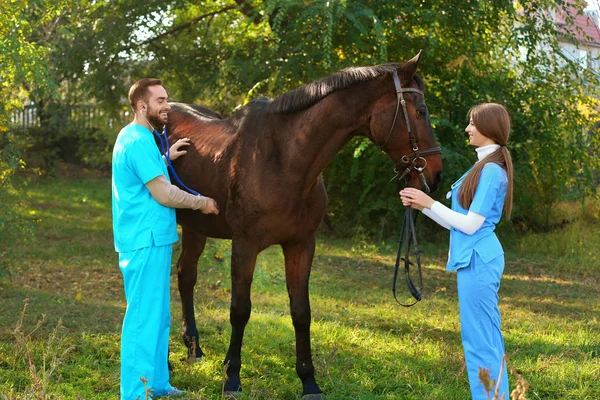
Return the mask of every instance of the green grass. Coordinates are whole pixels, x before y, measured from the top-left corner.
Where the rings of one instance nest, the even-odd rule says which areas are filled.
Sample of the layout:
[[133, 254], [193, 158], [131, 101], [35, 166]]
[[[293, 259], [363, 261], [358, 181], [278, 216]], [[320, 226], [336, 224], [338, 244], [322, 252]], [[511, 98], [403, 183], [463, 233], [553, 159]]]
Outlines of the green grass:
[[[109, 178], [31, 178], [27, 191], [30, 217], [37, 220], [37, 240], [17, 243], [1, 242], [10, 249], [10, 258], [0, 261], [7, 264], [11, 275], [0, 286], [0, 399], [114, 399], [118, 397], [120, 327], [125, 307], [121, 278], [112, 244]], [[313, 356], [319, 383], [329, 399], [468, 399], [469, 395], [460, 339], [455, 275], [444, 271], [446, 243], [424, 243], [424, 300], [409, 310], [396, 305], [391, 294], [392, 267], [395, 259], [394, 243], [386, 245], [322, 236], [319, 240], [311, 278], [312, 332]], [[600, 239], [598, 222], [578, 221], [558, 232], [526, 236], [507, 246], [507, 264], [501, 290], [501, 312], [510, 367], [530, 383], [527, 399], [600, 399]], [[298, 399], [302, 388], [294, 370], [295, 343], [283, 273], [283, 257], [279, 248], [271, 247], [259, 256], [253, 286], [253, 312], [244, 337], [242, 379], [245, 399]], [[207, 354], [203, 362], [191, 364], [184, 360], [186, 352], [180, 339], [181, 312], [174, 267], [171, 281], [172, 301], [171, 359], [176, 370], [171, 384], [189, 391], [190, 398], [219, 399], [224, 374], [222, 362], [229, 342], [229, 241], [210, 240], [200, 262], [196, 292], [196, 313], [203, 349]], [[176, 260], [181, 246], [176, 244], [174, 254]], [[510, 375], [511, 389], [517, 380]]]

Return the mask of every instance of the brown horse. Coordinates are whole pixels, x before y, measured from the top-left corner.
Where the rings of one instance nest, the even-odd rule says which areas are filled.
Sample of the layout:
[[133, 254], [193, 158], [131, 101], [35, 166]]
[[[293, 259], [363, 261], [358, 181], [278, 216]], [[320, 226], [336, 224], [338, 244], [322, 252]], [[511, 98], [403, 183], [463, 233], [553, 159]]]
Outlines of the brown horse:
[[321, 174], [325, 167], [351, 138], [358, 135], [365, 136], [384, 150], [400, 170], [408, 184], [422, 188], [428, 185], [433, 191], [441, 179], [442, 161], [432, 131], [422, 91], [424, 85], [416, 72], [421, 53], [404, 64], [387, 64], [371, 67], [349, 68], [274, 98], [254, 100], [226, 119], [203, 107], [173, 103], [167, 128], [170, 142], [188, 136], [193, 144], [186, 155], [175, 162], [175, 170], [186, 185], [216, 200], [220, 208], [220, 215], [207, 215], [191, 210], [177, 209], [177, 219], [182, 228], [182, 251], [178, 263], [178, 283], [183, 309], [184, 340], [192, 357], [201, 357], [193, 306], [193, 289], [197, 279], [197, 263], [208, 237], [232, 239], [231, 272], [232, 286], [230, 316], [232, 331], [229, 348], [225, 360], [227, 377], [224, 387], [224, 395], [235, 396], [240, 392], [241, 349], [244, 330], [251, 313], [251, 287], [257, 254], [273, 244], [281, 245], [285, 259], [285, 273], [296, 340], [296, 371], [302, 382], [304, 398], [323, 398], [322, 392], [315, 381], [310, 342], [311, 312], [309, 302], [309, 279], [315, 247], [315, 234], [323, 219], [328, 201]]

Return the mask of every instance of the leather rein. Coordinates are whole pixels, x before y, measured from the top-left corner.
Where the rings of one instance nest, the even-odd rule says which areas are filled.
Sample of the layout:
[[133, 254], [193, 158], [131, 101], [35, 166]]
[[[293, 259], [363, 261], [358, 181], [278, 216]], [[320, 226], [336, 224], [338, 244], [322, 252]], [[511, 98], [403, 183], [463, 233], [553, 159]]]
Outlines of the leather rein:
[[[422, 299], [421, 291], [423, 286], [420, 256], [422, 252], [418, 246], [416, 236], [416, 215], [409, 206], [405, 212], [404, 220], [399, 240], [399, 245], [395, 265], [392, 289], [395, 300], [404, 307], [410, 307]], [[420, 89], [402, 87], [396, 70], [392, 74], [396, 90], [397, 102], [393, 122], [382, 145], [378, 145], [381, 149], [385, 147], [394, 130], [400, 107], [402, 108], [412, 148], [412, 153], [402, 156], [394, 167], [395, 176], [390, 181], [397, 178], [401, 180], [406, 178], [413, 170], [417, 172], [424, 192], [429, 193], [430, 189], [423, 172], [427, 166], [427, 162], [424, 156], [441, 153], [441, 148], [437, 147], [424, 150], [420, 150], [415, 135], [411, 129], [404, 93], [414, 93], [424, 97], [424, 93]], [[396, 293], [397, 280], [401, 260], [404, 264], [405, 278], [409, 291], [416, 301], [408, 304], [401, 303], [398, 299]], [[410, 276], [410, 266], [416, 266], [418, 271], [419, 287], [416, 287]], [[415, 263], [410, 260], [411, 253], [415, 258]], [[403, 247], [406, 243], [406, 249], [403, 256]], [[401, 174], [399, 168], [405, 168]]]
[[[422, 299], [421, 292], [423, 288], [422, 270], [420, 256], [423, 251], [419, 249], [417, 242], [415, 226], [416, 226], [416, 215], [412, 208], [407, 207], [405, 211], [404, 221], [400, 235], [397, 255], [394, 270], [392, 289], [394, 298], [399, 305], [406, 307], [411, 307]], [[398, 300], [396, 292], [400, 264], [401, 260], [404, 264], [405, 279], [408, 288], [415, 301], [406, 305]], [[417, 266], [419, 286], [417, 289], [410, 276], [410, 266]], [[415, 262], [410, 261], [411, 247], [413, 247], [412, 255], [415, 257]], [[402, 256], [404, 242], [407, 248]]]

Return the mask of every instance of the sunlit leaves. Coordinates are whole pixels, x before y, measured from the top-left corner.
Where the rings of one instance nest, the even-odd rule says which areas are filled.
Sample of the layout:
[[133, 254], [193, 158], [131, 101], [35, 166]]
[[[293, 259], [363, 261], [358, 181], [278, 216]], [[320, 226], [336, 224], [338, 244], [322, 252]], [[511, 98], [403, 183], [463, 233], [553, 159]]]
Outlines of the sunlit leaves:
[[[182, 0], [27, 1], [27, 7], [4, 12], [0, 18], [0, 37], [0, 61], [10, 53], [26, 61], [0, 68], [1, 87], [22, 84], [36, 102], [47, 103], [59, 94], [63, 104], [95, 101], [107, 109], [121, 110], [129, 83], [143, 76], [162, 77], [172, 100], [205, 104], [226, 115], [253, 98], [276, 95], [349, 66], [402, 62], [424, 49], [419, 71], [427, 84], [426, 97], [437, 137], [442, 146], [447, 186], [474, 161], [474, 154], [466, 143], [464, 131], [466, 111], [473, 105], [486, 100], [506, 104], [513, 118], [511, 145], [517, 168], [516, 178], [524, 196], [517, 195], [517, 215], [533, 219], [536, 199], [552, 202], [556, 191], [574, 193], [589, 190], [589, 181], [574, 178], [582, 169], [598, 167], [579, 138], [584, 126], [597, 118], [597, 108], [590, 99], [597, 97], [598, 77], [561, 57], [551, 12], [564, 8], [567, 2], [559, 1], [387, 0], [304, 0], [202, 1]], [[364, 222], [400, 213], [397, 200], [390, 195], [388, 176], [376, 172], [390, 168], [389, 161], [367, 143], [353, 142], [325, 173], [332, 195], [343, 197], [336, 215], [351, 218], [359, 214]], [[544, 184], [532, 186], [534, 172]], [[354, 171], [353, 179], [346, 179], [348, 171]], [[534, 170], [529, 162], [545, 167]], [[1, 100], [14, 101], [10, 95]]]

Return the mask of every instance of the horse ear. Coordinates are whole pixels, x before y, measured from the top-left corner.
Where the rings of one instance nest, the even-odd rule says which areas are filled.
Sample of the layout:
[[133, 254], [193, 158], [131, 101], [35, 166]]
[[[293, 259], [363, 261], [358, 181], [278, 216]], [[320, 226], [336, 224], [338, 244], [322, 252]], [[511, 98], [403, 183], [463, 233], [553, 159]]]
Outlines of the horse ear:
[[400, 69], [401, 79], [404, 82], [410, 82], [416, 73], [417, 68], [423, 51], [421, 49], [418, 54], [405, 63]]

